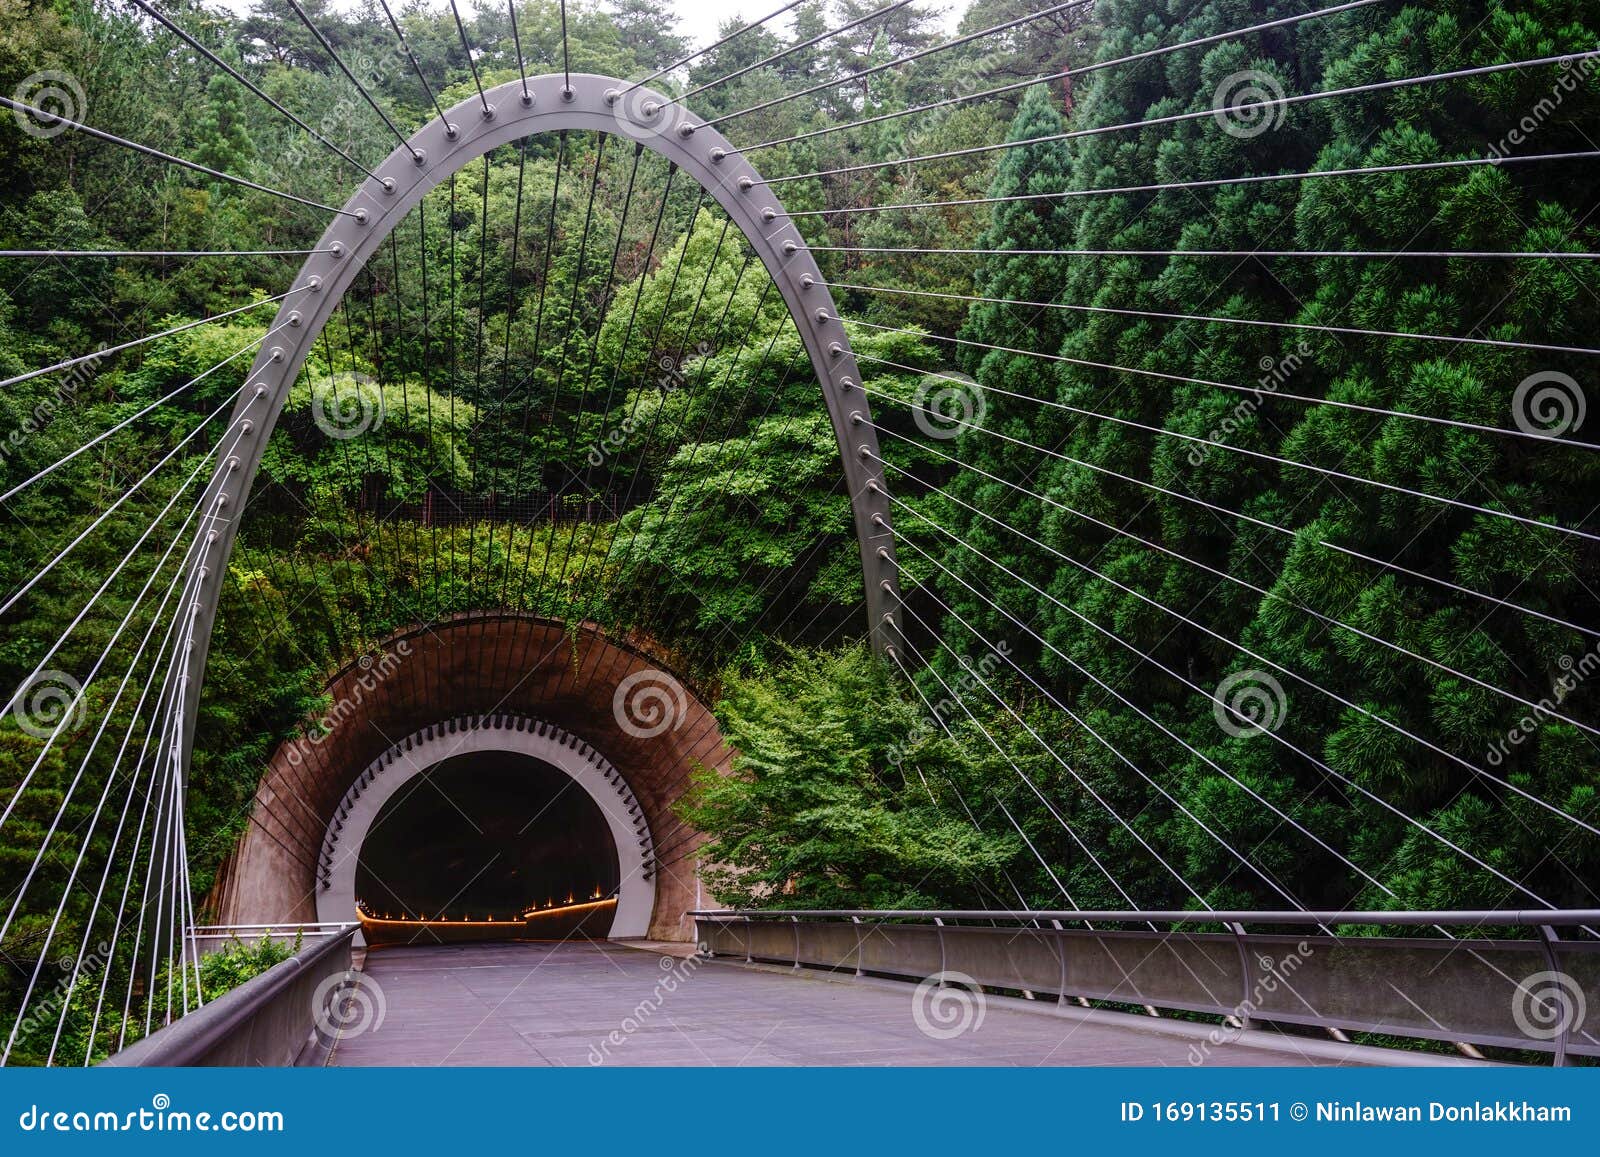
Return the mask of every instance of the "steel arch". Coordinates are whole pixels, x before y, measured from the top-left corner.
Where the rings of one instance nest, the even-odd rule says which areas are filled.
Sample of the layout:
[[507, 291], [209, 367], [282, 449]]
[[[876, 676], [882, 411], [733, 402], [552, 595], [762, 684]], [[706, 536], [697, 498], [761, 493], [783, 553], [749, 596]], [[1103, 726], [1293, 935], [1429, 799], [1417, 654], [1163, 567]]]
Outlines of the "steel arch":
[[857, 365], [829, 290], [800, 233], [754, 167], [725, 137], [659, 92], [602, 75], [538, 76], [510, 81], [487, 91], [487, 110], [475, 94], [428, 123], [388, 157], [346, 202], [301, 268], [247, 377], [245, 394], [231, 418], [236, 440], [213, 474], [201, 507], [206, 512], [187, 560], [196, 585], [184, 629], [185, 657], [176, 689], [183, 712], [180, 758], [187, 773], [203, 676], [225, 571], [243, 510], [270, 435], [314, 342], [360, 269], [428, 191], [489, 150], [533, 134], [571, 130], [611, 133], [633, 140], [677, 165], [711, 194], [743, 234], [775, 283], [806, 346], [837, 439], [852, 506], [872, 642], [879, 652], [894, 646], [899, 628], [895, 615], [898, 590], [888, 493]]

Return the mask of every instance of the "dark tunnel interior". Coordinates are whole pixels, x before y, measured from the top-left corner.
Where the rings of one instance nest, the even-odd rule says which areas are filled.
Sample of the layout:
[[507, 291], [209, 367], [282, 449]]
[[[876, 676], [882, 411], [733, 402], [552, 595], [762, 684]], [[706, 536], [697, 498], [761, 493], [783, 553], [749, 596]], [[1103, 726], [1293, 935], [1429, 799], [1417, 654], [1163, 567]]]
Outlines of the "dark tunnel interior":
[[[463, 754], [434, 765], [383, 806], [360, 851], [355, 888], [363, 912], [375, 917], [412, 920], [517, 920], [531, 908], [546, 908], [613, 896], [620, 882], [617, 850], [602, 811], [582, 788], [560, 770], [528, 755], [499, 751]], [[522, 934], [508, 924], [507, 935]]]

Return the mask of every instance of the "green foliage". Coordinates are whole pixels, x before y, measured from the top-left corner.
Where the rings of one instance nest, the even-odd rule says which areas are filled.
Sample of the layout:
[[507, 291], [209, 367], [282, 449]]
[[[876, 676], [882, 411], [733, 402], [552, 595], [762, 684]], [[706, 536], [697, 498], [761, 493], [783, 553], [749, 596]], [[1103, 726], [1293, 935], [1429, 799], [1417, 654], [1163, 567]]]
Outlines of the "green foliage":
[[736, 906], [877, 908], [958, 907], [975, 902], [1018, 850], [1013, 836], [988, 834], [946, 810], [920, 782], [973, 775], [969, 752], [943, 738], [926, 735], [916, 708], [899, 694], [889, 670], [860, 646], [832, 652], [790, 651], [779, 665], [757, 675], [729, 677], [716, 713], [724, 735], [735, 752], [731, 775], [701, 768], [679, 813], [711, 839], [703, 850], [706, 880], [718, 902]]

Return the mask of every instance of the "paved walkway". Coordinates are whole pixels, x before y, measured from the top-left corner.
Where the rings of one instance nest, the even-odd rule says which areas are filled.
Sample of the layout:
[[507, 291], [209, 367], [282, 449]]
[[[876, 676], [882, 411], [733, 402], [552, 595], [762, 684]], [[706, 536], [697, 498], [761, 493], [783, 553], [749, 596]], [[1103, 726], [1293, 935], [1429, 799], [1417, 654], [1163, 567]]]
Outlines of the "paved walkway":
[[809, 974], [776, 974], [732, 964], [687, 960], [609, 943], [502, 943], [374, 950], [367, 956], [364, 983], [373, 986], [383, 1021], [338, 1041], [330, 1061], [334, 1065], [748, 1065], [1190, 1065], [1198, 1045], [1211, 1065], [1339, 1064], [1340, 1056], [1306, 1056], [1290, 1050], [1204, 1045], [1203, 1038], [1140, 1030], [1138, 1018], [1111, 1024], [1070, 1012], [1062, 1017], [1015, 1007], [1015, 1001], [986, 997], [979, 1019], [975, 998], [947, 989], [944, 1009], [924, 1007], [919, 1020], [936, 1034], [966, 1027], [947, 1038], [920, 1029], [915, 985], [893, 982], [824, 980]]

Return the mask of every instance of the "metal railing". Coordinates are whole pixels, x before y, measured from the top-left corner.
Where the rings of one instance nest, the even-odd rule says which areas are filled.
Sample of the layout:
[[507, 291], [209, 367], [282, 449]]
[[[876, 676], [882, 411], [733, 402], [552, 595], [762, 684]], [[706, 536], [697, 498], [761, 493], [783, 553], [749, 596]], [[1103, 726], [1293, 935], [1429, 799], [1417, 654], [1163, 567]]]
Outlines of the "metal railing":
[[104, 1064], [115, 1067], [234, 1066], [292, 1066], [314, 1041], [318, 1024], [327, 1022], [326, 1002], [330, 980], [337, 987], [339, 977], [348, 974], [351, 964], [351, 940], [359, 924], [319, 925], [326, 930], [294, 956], [275, 965], [259, 975], [107, 1059]]
[[189, 930], [186, 936], [195, 954], [203, 956], [220, 950], [232, 941], [255, 945], [264, 939], [275, 944], [303, 942], [341, 933], [351, 925], [347, 922], [310, 922], [306, 923], [199, 925]]
[[[1562, 938], [1558, 929], [1579, 929], [1593, 937], [1600, 910], [1562, 911], [1285, 912], [1269, 911], [695, 910], [697, 939], [710, 955], [904, 979], [937, 978], [1073, 1002], [1099, 1001], [1215, 1015], [1242, 1032], [1252, 1021], [1549, 1052], [1559, 1066], [1571, 1055], [1600, 1056], [1600, 1023], [1586, 1016], [1592, 1006], [1600, 1018], [1600, 939]], [[1394, 927], [1433, 927], [1436, 937], [1381, 935], [1376, 930]], [[1533, 936], [1505, 939], [1481, 934], [1528, 928]], [[1340, 926], [1373, 930], [1359, 935], [1337, 934]], [[1216, 925], [1221, 931], [1188, 931], [1185, 926]]]

